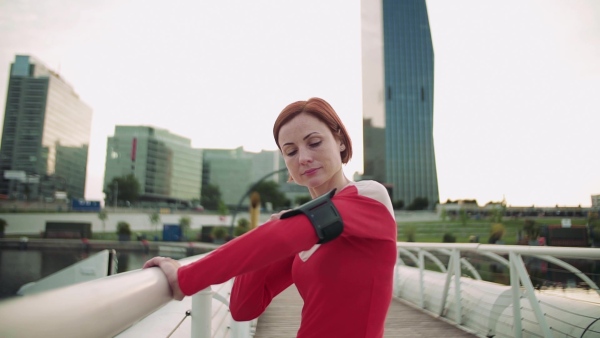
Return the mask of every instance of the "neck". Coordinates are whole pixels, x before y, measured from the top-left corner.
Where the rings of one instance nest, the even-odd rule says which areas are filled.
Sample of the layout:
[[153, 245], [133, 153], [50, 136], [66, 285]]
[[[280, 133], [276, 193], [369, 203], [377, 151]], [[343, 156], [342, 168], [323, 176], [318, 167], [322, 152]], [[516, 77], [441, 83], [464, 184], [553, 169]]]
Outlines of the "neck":
[[350, 182], [350, 180], [346, 178], [342, 171], [337, 177], [332, 178], [324, 184], [318, 187], [313, 188], [309, 188], [309, 191], [313, 199], [322, 195], [336, 188], [336, 194]]

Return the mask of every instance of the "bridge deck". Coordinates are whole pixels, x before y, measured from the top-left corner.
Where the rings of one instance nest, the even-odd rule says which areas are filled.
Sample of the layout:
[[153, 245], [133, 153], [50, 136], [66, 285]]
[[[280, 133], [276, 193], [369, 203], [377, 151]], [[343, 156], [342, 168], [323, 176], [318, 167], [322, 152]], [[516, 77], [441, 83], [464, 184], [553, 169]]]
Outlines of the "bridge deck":
[[[443, 337], [447, 338], [470, 337], [475, 337], [475, 336], [407, 305], [398, 300], [394, 299], [391, 304], [387, 317], [385, 328], [385, 337]], [[265, 312], [259, 319], [255, 338], [278, 338], [295, 337], [299, 326], [302, 301], [294, 285], [283, 292], [274, 299]]]

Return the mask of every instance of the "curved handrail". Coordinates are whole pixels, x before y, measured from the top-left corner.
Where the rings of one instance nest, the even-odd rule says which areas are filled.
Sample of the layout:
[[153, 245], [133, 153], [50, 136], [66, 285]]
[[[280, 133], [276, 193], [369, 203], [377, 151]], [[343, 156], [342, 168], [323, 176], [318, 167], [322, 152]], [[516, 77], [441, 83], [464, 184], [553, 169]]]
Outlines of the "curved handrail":
[[507, 254], [511, 252], [522, 255], [550, 255], [556, 257], [582, 259], [600, 259], [600, 248], [568, 247], [538, 246], [512, 245], [485, 244], [471, 243], [428, 243], [406, 242], [397, 242], [397, 246], [406, 248], [411, 247], [418, 248], [441, 249], [439, 248], [450, 249], [457, 249], [461, 251], [465, 251], [478, 252], [482, 251], [500, 254]]
[[[577, 259], [600, 260], [600, 248], [498, 245], [471, 243], [429, 243], [397, 242], [398, 253], [408, 254], [411, 259], [415, 260], [411, 250], [419, 253], [418, 271], [406, 271], [413, 282], [411, 289], [413, 293], [419, 293], [418, 298], [410, 301], [424, 309], [429, 306], [437, 307], [436, 315], [443, 316], [450, 307], [446, 307], [447, 302], [452, 302], [453, 320], [456, 325], [462, 326], [465, 314], [462, 309], [463, 297], [462, 293], [468, 291], [462, 289], [461, 270], [456, 268], [461, 264], [468, 269], [473, 268], [470, 264], [465, 264], [466, 260], [461, 256], [461, 252], [467, 252], [488, 257], [508, 267], [510, 279], [510, 305], [513, 318], [521, 318], [521, 320], [515, 320], [512, 325], [502, 327], [501, 330], [514, 333], [515, 337], [519, 337], [523, 329], [533, 330], [545, 337], [551, 337], [554, 332], [561, 332], [556, 326], [566, 326], [571, 325], [563, 322], [559, 323], [551, 316], [547, 316], [537, 296], [524, 263], [522, 256], [535, 257], [559, 265], [583, 280], [589, 285], [591, 289], [600, 294], [598, 287], [592, 280], [579, 270], [561, 259]], [[430, 301], [426, 303], [424, 285], [427, 281], [424, 277], [424, 266], [421, 262], [422, 257], [429, 256], [424, 252], [437, 251], [450, 256], [449, 265], [444, 276], [445, 282], [442, 286], [442, 281], [438, 274], [433, 284], [437, 287], [427, 292], [442, 293], [441, 302], [438, 306]], [[486, 335], [494, 333], [497, 327], [493, 325], [482, 329], [471, 327]], [[471, 309], [466, 311], [473, 311], [473, 297], [480, 297], [475, 293], [471, 293], [466, 304], [470, 304]], [[452, 279], [454, 288], [452, 298], [448, 299]], [[522, 315], [522, 306], [528, 307], [528, 315]], [[400, 278], [397, 270], [394, 282], [398, 285]], [[490, 319], [500, 314], [489, 312]], [[535, 320], [535, 324], [532, 328], [530, 320]], [[527, 316], [527, 320], [522, 319]], [[468, 325], [473, 325], [473, 321]]]
[[[4, 324], [0, 327], [0, 337], [64, 337], [74, 332], [80, 337], [113, 337], [140, 319], [146, 316], [172, 300], [169, 286], [165, 275], [158, 269], [143, 269], [119, 274], [54, 290], [33, 295], [15, 298], [0, 302], [0, 316]], [[94, 320], [81, 320], [85, 318]]]

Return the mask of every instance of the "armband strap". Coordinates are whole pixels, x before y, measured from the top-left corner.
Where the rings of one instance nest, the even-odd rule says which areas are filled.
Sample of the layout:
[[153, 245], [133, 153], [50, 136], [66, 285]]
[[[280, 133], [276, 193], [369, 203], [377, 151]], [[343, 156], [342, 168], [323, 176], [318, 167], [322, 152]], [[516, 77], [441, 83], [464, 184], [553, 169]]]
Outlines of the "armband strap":
[[332, 191], [310, 201], [295, 209], [289, 211], [281, 215], [280, 219], [288, 218], [300, 214], [305, 214], [308, 218], [313, 226], [319, 239], [318, 243], [325, 243], [338, 237], [343, 231], [343, 222], [336, 208], [331, 199], [335, 193], [335, 188]]

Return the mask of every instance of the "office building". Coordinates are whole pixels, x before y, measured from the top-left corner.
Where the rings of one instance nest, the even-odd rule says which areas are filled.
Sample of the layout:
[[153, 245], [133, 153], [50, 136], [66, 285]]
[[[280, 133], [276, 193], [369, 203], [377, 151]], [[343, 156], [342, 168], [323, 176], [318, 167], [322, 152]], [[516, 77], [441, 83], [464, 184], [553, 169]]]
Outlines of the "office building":
[[0, 156], [0, 194], [5, 198], [35, 200], [59, 197], [84, 198], [87, 162], [92, 116], [92, 109], [82, 101], [72, 87], [59, 75], [31, 56], [17, 55], [10, 68], [8, 89], [7, 93]]
[[249, 205], [249, 199], [244, 197], [252, 185], [260, 181], [273, 181], [279, 184], [280, 191], [291, 201], [299, 194], [308, 195], [306, 187], [300, 187], [292, 183], [287, 183], [288, 176], [283, 159], [279, 151], [263, 150], [257, 153], [245, 151], [242, 146], [235, 149], [203, 149], [203, 184], [211, 184], [217, 186], [221, 194], [222, 201], [229, 207], [236, 207], [242, 199], [241, 206], [245, 208]]
[[[104, 191], [111, 189], [110, 185], [114, 178], [127, 176], [132, 174], [140, 184], [139, 203], [153, 205], [190, 206], [192, 202], [200, 199], [202, 167], [202, 153], [201, 149], [191, 147], [190, 139], [173, 134], [166, 130], [148, 126], [116, 126], [114, 136], [108, 138], [107, 143], [106, 165], [104, 183]], [[105, 201], [110, 204], [115, 201]]]
[[[433, 137], [433, 106], [434, 56], [426, 4], [424, 0], [394, 1], [390, 0], [376, 1], [363, 0], [361, 4], [362, 20], [363, 109], [365, 138], [364, 159], [365, 177], [375, 179], [385, 184], [389, 188], [393, 201], [402, 200], [407, 205], [419, 197], [428, 199], [431, 209], [438, 202], [439, 196]], [[386, 173], [380, 172], [383, 163]], [[380, 134], [384, 132], [383, 142]]]
[[247, 191], [256, 176], [253, 171], [253, 158], [249, 153], [244, 151], [243, 147], [239, 147], [235, 149], [203, 149], [203, 184], [210, 184], [218, 187], [221, 194], [221, 199], [227, 206], [232, 207], [236, 206], [241, 198]]

